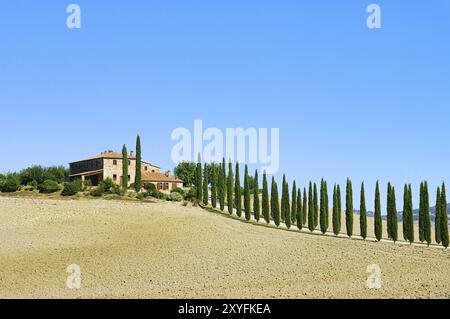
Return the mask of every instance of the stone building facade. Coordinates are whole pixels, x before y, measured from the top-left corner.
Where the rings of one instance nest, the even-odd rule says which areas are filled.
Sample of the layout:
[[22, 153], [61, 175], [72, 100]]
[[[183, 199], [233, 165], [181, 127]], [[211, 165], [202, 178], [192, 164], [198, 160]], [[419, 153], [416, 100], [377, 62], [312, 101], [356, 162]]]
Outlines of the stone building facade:
[[[122, 154], [111, 151], [105, 151], [98, 155], [93, 157], [69, 163], [71, 180], [80, 179], [83, 181], [89, 181], [93, 186], [97, 186], [102, 180], [109, 178], [118, 185], [122, 185], [123, 176], [122, 165], [123, 159]], [[141, 177], [142, 183], [141, 187], [148, 187], [148, 184], [154, 184], [159, 190], [168, 192], [172, 189], [178, 187], [183, 187], [183, 182], [179, 179], [171, 175], [169, 171], [165, 173], [160, 172], [161, 168], [146, 161], [141, 161]], [[129, 185], [135, 182], [136, 158], [132, 151], [128, 156], [128, 176], [126, 177]]]

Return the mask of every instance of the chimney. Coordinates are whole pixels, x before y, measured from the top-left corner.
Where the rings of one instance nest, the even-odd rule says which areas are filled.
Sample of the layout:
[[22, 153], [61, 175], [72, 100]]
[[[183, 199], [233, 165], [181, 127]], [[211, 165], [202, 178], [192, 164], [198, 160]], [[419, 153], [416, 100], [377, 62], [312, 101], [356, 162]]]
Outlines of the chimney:
[[134, 151], [130, 151], [130, 157], [134, 157]]
[[169, 170], [165, 172], [166, 177], [169, 177], [170, 175], [170, 170]]

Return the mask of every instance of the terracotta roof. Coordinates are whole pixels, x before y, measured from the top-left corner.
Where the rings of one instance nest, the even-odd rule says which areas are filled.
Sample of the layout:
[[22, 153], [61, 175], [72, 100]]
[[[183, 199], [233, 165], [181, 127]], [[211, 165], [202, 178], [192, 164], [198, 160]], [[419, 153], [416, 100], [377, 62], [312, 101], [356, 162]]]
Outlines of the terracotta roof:
[[167, 175], [165, 173], [149, 172], [143, 172], [142, 177], [141, 177], [143, 182], [178, 182], [182, 183], [183, 181], [174, 176], [170, 175], [171, 174]]
[[[107, 151], [98, 155], [88, 158], [85, 159], [72, 162], [70, 163], [76, 163], [81, 162], [98, 159], [104, 159], [102, 158], [111, 159], [122, 159], [122, 154], [120, 153], [115, 152], [111, 151]], [[142, 161], [142, 162], [150, 165], [154, 167], [161, 168], [148, 162]], [[135, 160], [136, 158], [137, 157], [133, 156], [128, 155], [128, 159], [130, 159]]]

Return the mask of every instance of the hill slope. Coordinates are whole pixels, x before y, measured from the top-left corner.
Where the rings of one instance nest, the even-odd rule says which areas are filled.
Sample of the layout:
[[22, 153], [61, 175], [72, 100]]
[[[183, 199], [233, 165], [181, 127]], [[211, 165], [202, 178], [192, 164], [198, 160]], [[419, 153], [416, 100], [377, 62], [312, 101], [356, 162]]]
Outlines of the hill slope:
[[[445, 250], [334, 238], [273, 229], [242, 222], [193, 207], [184, 207], [180, 204], [165, 202], [151, 204], [101, 200], [59, 201], [0, 197], [0, 243], [0, 297], [82, 298], [215, 298], [371, 298], [450, 297], [450, 265], [449, 252]], [[71, 264], [80, 264], [82, 275], [82, 287], [79, 291], [66, 288], [66, 267]], [[367, 265], [379, 264], [382, 271], [382, 290], [366, 290]]]

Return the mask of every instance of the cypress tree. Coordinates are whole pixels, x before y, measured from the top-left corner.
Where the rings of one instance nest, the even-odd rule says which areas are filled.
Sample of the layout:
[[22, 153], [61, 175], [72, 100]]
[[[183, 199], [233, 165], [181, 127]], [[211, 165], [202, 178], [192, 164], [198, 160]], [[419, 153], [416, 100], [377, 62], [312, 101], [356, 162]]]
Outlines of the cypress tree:
[[128, 157], [126, 145], [124, 143], [122, 151], [122, 187], [125, 191], [128, 187], [128, 181], [129, 183], [128, 176]]
[[315, 229], [318, 225], [319, 219], [319, 206], [318, 202], [319, 200], [317, 186], [315, 182], [313, 185], [313, 206], [314, 210], [313, 211], [314, 227]]
[[238, 217], [241, 217], [242, 213], [242, 197], [241, 190], [240, 177], [239, 168], [239, 164], [237, 161], [235, 171], [235, 189], [234, 187], [235, 193], [235, 200], [236, 212]]
[[[216, 208], [217, 204], [217, 186], [218, 180], [216, 170], [217, 170], [215, 165], [212, 167], [211, 176], [211, 204], [213, 208]], [[220, 168], [218, 172], [220, 175]]]
[[219, 203], [220, 210], [224, 212], [225, 204], [225, 192], [226, 178], [225, 165], [225, 160], [224, 157], [221, 165], [220, 165], [217, 178], [217, 195]]
[[291, 227], [291, 220], [292, 222], [291, 216], [290, 199], [289, 190], [289, 186], [287, 181], [286, 180], [284, 187], [284, 192], [283, 190], [284, 196], [284, 206], [285, 224], [288, 229]]
[[314, 213], [313, 194], [313, 187], [311, 182], [309, 183], [308, 200], [308, 227], [311, 232], [313, 232], [315, 228], [314, 221]]
[[350, 180], [351, 179], [347, 179], [346, 194], [346, 226], [347, 234], [350, 238], [351, 237], [353, 233], [353, 199], [352, 184]]
[[203, 203], [206, 207], [207, 206], [209, 201], [209, 196], [208, 191], [209, 185], [208, 181], [209, 177], [208, 176], [207, 165], [205, 162], [204, 166], [203, 175], [203, 193], [202, 195]]
[[403, 237], [405, 241], [408, 241], [408, 235], [409, 233], [408, 228], [409, 224], [408, 219], [409, 218], [408, 213], [408, 203], [409, 193], [407, 184], [405, 184], [404, 189], [403, 207], [403, 211], [402, 215], [403, 219]]
[[263, 179], [263, 184], [262, 203], [262, 212], [265, 220], [268, 225], [270, 222], [270, 206], [269, 201], [268, 186], [266, 173], [264, 170]]
[[430, 245], [431, 241], [431, 230], [430, 209], [429, 198], [428, 185], [426, 181], [425, 180], [423, 189], [424, 195], [424, 214], [423, 218], [424, 230], [424, 239], [427, 243], [428, 247]]
[[233, 213], [233, 184], [234, 182], [233, 177], [233, 173], [231, 160], [230, 159], [229, 164], [227, 180], [227, 201], [228, 211], [230, 215]]
[[365, 193], [364, 182], [362, 182], [361, 186], [360, 205], [360, 227], [361, 237], [365, 240], [367, 236], [367, 214], [365, 198]]
[[285, 202], [284, 204], [285, 198], [285, 188], [286, 180], [285, 175], [283, 175], [282, 188], [281, 207], [281, 221], [285, 222]]
[[321, 180], [320, 199], [320, 225], [321, 231], [324, 235], [326, 233], [328, 229], [329, 221], [328, 211], [329, 207], [328, 205], [329, 203], [327, 189], [327, 185], [326, 181], [323, 179]]
[[202, 201], [202, 189], [203, 191], [202, 182], [202, 171], [201, 156], [199, 152], [198, 156], [198, 160], [197, 163], [195, 180], [196, 192], [196, 202], [199, 203]]
[[274, 177], [272, 175], [271, 186], [270, 203], [270, 215], [273, 220], [274, 218], [274, 203], [273, 201], [274, 197], [275, 183]]
[[392, 199], [391, 206], [391, 233], [392, 239], [395, 243], [398, 239], [398, 219], [397, 215], [396, 202], [395, 187], [391, 187], [391, 201]]
[[342, 228], [341, 224], [342, 220], [342, 209], [341, 192], [340, 186], [338, 183], [337, 188], [337, 203], [338, 221], [338, 227], [339, 233], [341, 232], [341, 228]]
[[442, 245], [446, 248], [448, 247], [449, 243], [448, 221], [447, 205], [447, 201], [445, 183], [442, 184], [441, 197], [441, 209], [440, 213], [441, 217], [440, 223], [441, 227], [441, 237]]
[[389, 181], [388, 185], [387, 196], [387, 215], [386, 219], [387, 223], [387, 230], [388, 238], [390, 239], [392, 238], [391, 231], [392, 226], [391, 225], [391, 220], [392, 202], [391, 198], [392, 194], [392, 187]]
[[440, 217], [441, 211], [441, 194], [439, 186], [437, 189], [436, 204], [435, 211], [436, 209], [435, 216], [435, 240], [437, 244], [440, 244], [441, 242], [441, 228], [440, 224], [441, 216]]
[[374, 225], [374, 230], [377, 241], [380, 241], [382, 237], [382, 224], [381, 207], [380, 190], [379, 186], [379, 182], [377, 181], [376, 185], [375, 198], [375, 207], [374, 220], [375, 218]]
[[296, 223], [297, 215], [297, 190], [296, 183], [294, 180], [292, 188], [292, 193], [291, 212], [291, 220], [292, 224], [294, 224]]
[[303, 201], [302, 210], [303, 226], [305, 226], [307, 222], [308, 210], [308, 204], [307, 200], [308, 200], [306, 189], [306, 187], [304, 187], [303, 192]]
[[142, 174], [141, 167], [141, 144], [140, 137], [141, 136], [137, 135], [136, 144], [136, 156], [135, 175], [135, 181], [134, 185], [136, 192], [140, 192], [141, 186], [141, 172]]
[[419, 240], [420, 242], [424, 242], [425, 240], [425, 236], [424, 217], [425, 213], [424, 198], [424, 184], [422, 181], [420, 185], [419, 200]]
[[272, 213], [274, 220], [275, 225], [278, 226], [280, 225], [280, 214], [279, 199], [277, 183], [275, 181], [273, 177], [272, 178], [272, 187], [271, 194], [272, 192], [271, 200], [272, 204], [271, 207]]
[[249, 182], [248, 167], [246, 163], [244, 171], [244, 204], [245, 218], [248, 222], [251, 218], [251, 209], [250, 205], [251, 201], [250, 196], [250, 187]]
[[253, 205], [254, 217], [256, 221], [259, 221], [260, 217], [260, 213], [261, 211], [260, 207], [259, 190], [258, 172], [259, 171], [255, 170], [254, 180], [253, 191]]
[[300, 230], [302, 230], [303, 226], [303, 213], [302, 196], [301, 189], [299, 186], [296, 201], [296, 207], [297, 218], [296, 216], [297, 228]]
[[227, 195], [227, 180], [226, 165], [225, 158], [223, 158], [222, 167], [222, 179], [223, 197], [223, 204], [225, 210], [226, 197]]
[[337, 237], [339, 233], [340, 232], [339, 225], [339, 219], [337, 197], [337, 188], [335, 183], [333, 190], [333, 211], [332, 220], [333, 232]]
[[411, 183], [408, 187], [408, 239], [412, 244], [414, 241], [414, 229], [413, 210], [413, 203], [412, 192], [412, 188]]

